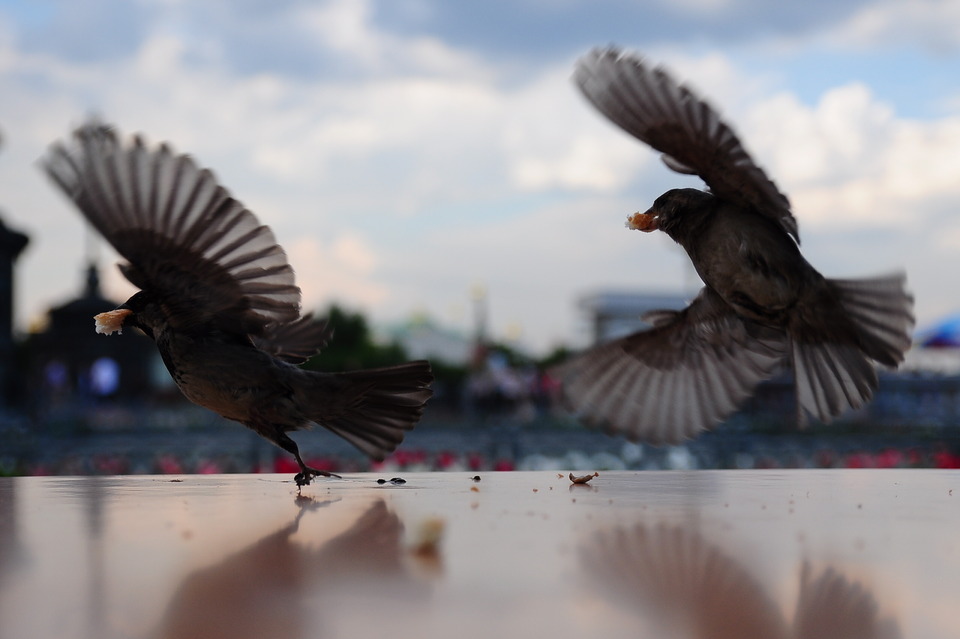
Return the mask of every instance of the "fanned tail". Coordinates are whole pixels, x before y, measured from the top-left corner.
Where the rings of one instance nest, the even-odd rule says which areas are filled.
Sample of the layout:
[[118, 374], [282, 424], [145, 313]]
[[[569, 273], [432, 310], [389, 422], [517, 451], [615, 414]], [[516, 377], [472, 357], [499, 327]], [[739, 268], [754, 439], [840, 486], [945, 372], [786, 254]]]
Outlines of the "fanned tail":
[[407, 432], [413, 429], [421, 418], [427, 401], [433, 394], [429, 387], [434, 379], [429, 362], [421, 360], [390, 367], [338, 373], [334, 374], [338, 385], [343, 388], [338, 393], [344, 402], [332, 407], [327, 401], [329, 394], [317, 393], [317, 405], [307, 405], [309, 418], [346, 440], [373, 459], [379, 461], [398, 447]]
[[905, 274], [900, 273], [889, 276], [856, 280], [826, 280], [824, 303], [816, 305], [816, 316], [791, 326], [792, 353], [798, 404], [825, 423], [844, 411], [861, 407], [870, 399], [879, 382], [875, 363], [894, 368], [900, 364], [911, 344], [911, 334], [914, 326], [913, 297], [907, 292]]

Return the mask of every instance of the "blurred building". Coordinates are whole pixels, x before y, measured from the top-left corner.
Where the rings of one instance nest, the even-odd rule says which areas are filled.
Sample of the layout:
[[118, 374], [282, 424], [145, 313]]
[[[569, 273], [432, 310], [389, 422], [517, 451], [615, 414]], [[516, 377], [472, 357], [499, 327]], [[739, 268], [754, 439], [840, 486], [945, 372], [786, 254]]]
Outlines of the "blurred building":
[[593, 344], [602, 343], [649, 327], [648, 323], [642, 320], [642, 316], [648, 312], [658, 310], [681, 310], [687, 306], [689, 298], [680, 294], [658, 293], [638, 291], [634, 292], [616, 291], [603, 291], [584, 296], [577, 305], [586, 312]]
[[14, 273], [14, 263], [27, 245], [29, 240], [27, 235], [8, 228], [0, 218], [0, 405], [10, 404], [14, 396], [17, 370], [13, 334]]
[[424, 359], [440, 361], [450, 365], [468, 365], [474, 350], [474, 340], [459, 332], [442, 327], [426, 316], [416, 316], [406, 322], [392, 326], [384, 331], [386, 339], [400, 344], [410, 359]]
[[157, 354], [152, 342], [138, 331], [132, 329], [106, 337], [95, 332], [93, 316], [114, 308], [119, 304], [104, 297], [100, 290], [97, 268], [92, 264], [86, 269], [84, 286], [80, 296], [48, 311], [48, 322], [44, 331], [30, 335], [27, 346], [30, 387], [40, 400], [74, 400], [139, 397], [152, 391]]

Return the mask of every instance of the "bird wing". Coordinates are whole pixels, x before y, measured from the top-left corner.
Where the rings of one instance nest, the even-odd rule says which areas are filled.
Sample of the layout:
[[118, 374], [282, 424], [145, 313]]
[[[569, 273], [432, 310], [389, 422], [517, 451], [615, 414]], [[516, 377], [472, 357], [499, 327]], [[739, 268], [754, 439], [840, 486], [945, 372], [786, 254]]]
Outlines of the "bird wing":
[[698, 296], [686, 309], [679, 311], [656, 311], [643, 317], [654, 324], [652, 328], [594, 347], [558, 366], [552, 373], [560, 380], [564, 402], [589, 425], [639, 441], [657, 444], [679, 442], [713, 426], [734, 411], [759, 382], [772, 376], [783, 363], [787, 350], [787, 338], [784, 332], [762, 326], [739, 316], [710, 287], [704, 287]]
[[280, 324], [271, 324], [266, 326], [262, 335], [253, 337], [253, 343], [259, 349], [279, 359], [294, 364], [300, 364], [310, 359], [326, 346], [333, 334], [333, 329], [325, 320], [316, 320], [312, 314], [307, 314], [292, 322]]
[[811, 639], [823, 637], [888, 637], [892, 639], [902, 637], [894, 619], [885, 615], [875, 593], [865, 584], [859, 580], [845, 575], [832, 566], [827, 566], [816, 576], [810, 562], [804, 561], [801, 565], [799, 594], [794, 616], [794, 631], [792, 636], [798, 639]]
[[176, 154], [165, 144], [149, 149], [139, 135], [124, 145], [112, 129], [93, 121], [76, 130], [72, 144], [55, 143], [43, 161], [45, 170], [92, 224], [129, 263], [120, 265], [123, 273], [133, 284], [154, 294], [167, 308], [171, 325], [181, 330], [209, 323], [224, 331], [240, 335], [263, 335], [266, 327], [287, 324], [300, 318], [300, 292], [285, 254], [269, 228], [260, 224], [255, 216], [218, 184], [210, 170], [199, 168], [189, 156]]
[[[748, 570], [752, 565], [726, 552], [703, 536], [697, 524], [675, 525], [662, 522], [654, 526], [642, 524], [595, 530], [581, 548], [580, 555], [596, 590], [605, 595], [605, 600], [643, 618], [644, 623], [662, 630], [660, 636], [761, 637], [768, 639], [784, 639], [792, 637], [778, 603], [769, 587]], [[821, 637], [860, 636], [840, 633], [815, 635]], [[690, 628], [709, 629], [702, 633], [690, 632]]]
[[662, 153], [667, 166], [680, 173], [699, 175], [715, 195], [725, 200], [751, 209], [774, 220], [799, 243], [797, 223], [791, 212], [788, 199], [752, 160], [731, 128], [722, 121], [716, 111], [684, 85], [679, 85], [663, 68], [650, 68], [642, 59], [609, 48], [593, 50], [578, 61], [573, 79], [586, 97], [605, 116], [624, 130]]

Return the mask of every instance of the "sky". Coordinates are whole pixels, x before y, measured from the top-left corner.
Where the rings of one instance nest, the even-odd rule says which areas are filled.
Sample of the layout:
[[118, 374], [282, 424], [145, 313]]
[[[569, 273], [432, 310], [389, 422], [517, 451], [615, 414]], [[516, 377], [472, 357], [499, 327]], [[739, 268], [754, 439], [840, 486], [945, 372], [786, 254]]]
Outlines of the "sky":
[[37, 167], [48, 146], [91, 116], [191, 155], [275, 232], [296, 271], [306, 310], [322, 310], [333, 302], [364, 313], [378, 326], [424, 316], [453, 331], [472, 331], [474, 295], [484, 291], [490, 335], [540, 355], [561, 344], [580, 346], [588, 338], [578, 300], [599, 290], [694, 294], [699, 285], [684, 254], [665, 235], [630, 232], [622, 222], [670, 187], [699, 185], [699, 179], [670, 172], [650, 149], [610, 125], [582, 99], [570, 80], [575, 60], [595, 46], [618, 45], [665, 66], [715, 106], [793, 204], [805, 257], [827, 277], [857, 277], [906, 270], [920, 329], [960, 309], [960, 3], [953, 0], [813, 0], [779, 3], [762, 0], [497, 0], [450, 2], [439, 0], [84, 0], [0, 1], [0, 219], [32, 237], [16, 271], [16, 325], [21, 332], [37, 326], [48, 308], [78, 294], [88, 254], [97, 257], [106, 294], [120, 301], [134, 291], [114, 267], [117, 257], [103, 241], [92, 241], [84, 221]]

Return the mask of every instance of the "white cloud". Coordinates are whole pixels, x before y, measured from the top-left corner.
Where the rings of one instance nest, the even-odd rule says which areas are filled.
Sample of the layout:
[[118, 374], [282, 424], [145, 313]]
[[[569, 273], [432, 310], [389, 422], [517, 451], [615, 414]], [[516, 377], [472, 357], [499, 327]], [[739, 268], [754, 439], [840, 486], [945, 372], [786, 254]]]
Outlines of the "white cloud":
[[957, 38], [957, 26], [960, 22], [960, 4], [952, 0], [884, 0], [867, 4], [846, 21], [827, 31], [826, 38], [844, 46], [888, 47], [892, 45], [917, 44], [939, 51], [956, 51], [960, 44]]
[[956, 176], [956, 168], [960, 162], [960, 115], [925, 121], [899, 119], [889, 105], [879, 102], [864, 85], [852, 84], [827, 91], [815, 107], [806, 107], [790, 94], [781, 94], [757, 104], [748, 116], [746, 129], [756, 141], [757, 157], [771, 176], [790, 197], [801, 223], [828, 225], [833, 228], [863, 224], [898, 224], [908, 210], [912, 219], [922, 219], [929, 204], [950, 197], [960, 200], [960, 182]]
[[368, 0], [335, 0], [315, 6], [303, 6], [298, 9], [298, 20], [306, 25], [326, 46], [353, 56], [360, 56], [366, 64], [375, 65], [381, 61], [382, 51], [382, 39], [369, 27], [370, 9]]
[[[420, 308], [440, 316], [468, 302], [470, 287], [479, 282], [488, 286], [495, 335], [521, 324], [525, 341], [541, 349], [574, 334], [577, 296], [600, 287], [690, 287], [686, 259], [667, 239], [623, 230], [625, 215], [649, 204], [629, 196], [642, 184], [649, 199], [684, 179], [666, 170], [653, 152], [609, 124], [580, 97], [570, 80], [573, 58], [542, 66], [522, 80], [467, 51], [425, 36], [404, 37], [375, 30], [365, 3], [338, 2], [304, 9], [296, 16], [323, 46], [362, 68], [362, 74], [318, 73], [313, 77], [261, 72], [238, 76], [215, 43], [194, 40], [159, 21], [131, 57], [93, 64], [22, 51], [11, 33], [0, 34], [0, 120], [6, 144], [0, 160], [0, 201], [6, 223], [35, 235], [18, 275], [19, 323], [79, 289], [83, 224], [35, 168], [43, 149], [91, 111], [194, 155], [276, 232], [287, 250], [310, 309], [337, 298], [391, 320]], [[793, 201], [807, 250], [812, 233], [826, 247], [831, 233], [899, 224], [906, 216], [917, 222], [898, 248], [919, 283], [918, 300], [931, 310], [960, 297], [959, 286], [938, 273], [960, 270], [960, 258], [952, 254], [959, 231], [922, 226], [948, 201], [959, 201], [960, 117], [908, 121], [858, 83], [834, 87], [810, 107], [788, 92], [770, 95], [770, 78], [750, 76], [722, 53], [691, 55], [678, 48], [654, 52], [725, 114], [756, 158]], [[887, 258], [883, 248], [866, 242], [843, 249], [862, 260]], [[129, 291], [111, 266], [104, 285], [119, 298]], [[931, 266], [925, 246], [943, 247]], [[815, 264], [829, 274], [832, 264], [825, 258]], [[878, 8], [896, 16], [893, 3]], [[937, 4], [942, 20], [951, 11]]]
[[331, 242], [325, 243], [314, 237], [303, 237], [292, 242], [286, 247], [288, 258], [296, 273], [296, 280], [302, 291], [304, 310], [320, 310], [331, 302], [337, 302], [367, 309], [378, 306], [388, 295], [386, 287], [379, 282], [378, 273], [379, 262], [375, 252], [363, 238], [355, 234], [348, 234], [333, 238]]
[[775, 79], [763, 74], [748, 73], [737, 67], [728, 55], [718, 51], [709, 51], [699, 55], [691, 55], [686, 47], [665, 47], [649, 56], [651, 61], [661, 61], [681, 84], [685, 84], [717, 110], [734, 125], [739, 121], [744, 110], [769, 93], [769, 87]]
[[652, 156], [643, 149], [637, 141], [609, 124], [579, 95], [570, 78], [571, 70], [564, 65], [562, 69], [545, 74], [516, 92], [499, 97], [504, 101], [501, 143], [513, 184], [521, 190], [542, 191], [554, 188], [611, 191], [622, 188], [631, 181]]

